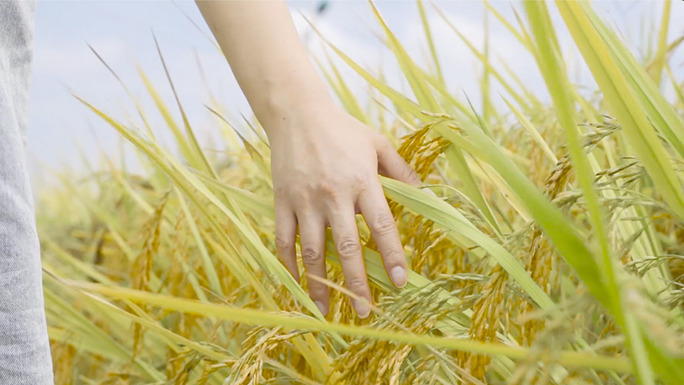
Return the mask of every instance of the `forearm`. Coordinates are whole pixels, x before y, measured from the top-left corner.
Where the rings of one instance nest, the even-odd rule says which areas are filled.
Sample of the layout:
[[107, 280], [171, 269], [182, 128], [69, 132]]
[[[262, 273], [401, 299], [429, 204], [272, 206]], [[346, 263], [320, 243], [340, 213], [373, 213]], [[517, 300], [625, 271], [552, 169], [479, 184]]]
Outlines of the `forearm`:
[[280, 127], [286, 127], [275, 122], [288, 119], [301, 108], [305, 108], [312, 103], [333, 103], [325, 85], [315, 70], [299, 37], [293, 24], [287, 6], [283, 0], [277, 1], [197, 1], [198, 6], [219, 44], [239, 84], [257, 117], [270, 136]]

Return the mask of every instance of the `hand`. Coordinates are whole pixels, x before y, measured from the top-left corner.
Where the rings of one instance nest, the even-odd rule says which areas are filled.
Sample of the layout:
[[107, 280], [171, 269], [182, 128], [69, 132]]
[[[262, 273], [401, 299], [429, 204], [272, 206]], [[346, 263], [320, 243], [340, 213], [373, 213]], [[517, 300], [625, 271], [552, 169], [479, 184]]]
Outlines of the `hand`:
[[[312, 103], [271, 124], [269, 129], [272, 153], [272, 169], [275, 197], [277, 255], [294, 277], [299, 280], [296, 260], [295, 241], [298, 225], [304, 265], [308, 273], [326, 279], [325, 252], [326, 227], [331, 227], [348, 290], [371, 303], [371, 298], [355, 216], [358, 212], [364, 216], [384, 261], [385, 268], [392, 282], [402, 288], [407, 282], [407, 268], [397, 229], [378, 177], [378, 173], [414, 185], [420, 185], [420, 180], [415, 172], [399, 155], [388, 140], [338, 108], [324, 103]], [[327, 314], [329, 307], [328, 287], [319, 281], [308, 280], [310, 295], [323, 314]], [[369, 306], [354, 299], [353, 304], [358, 317], [365, 318], [370, 314]]]

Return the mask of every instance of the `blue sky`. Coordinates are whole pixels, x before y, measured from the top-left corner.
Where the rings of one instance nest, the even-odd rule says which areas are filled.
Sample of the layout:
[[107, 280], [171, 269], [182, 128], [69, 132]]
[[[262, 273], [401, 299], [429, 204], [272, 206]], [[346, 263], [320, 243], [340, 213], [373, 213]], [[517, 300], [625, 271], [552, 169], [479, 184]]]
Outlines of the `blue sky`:
[[[136, 68], [142, 68], [170, 104], [173, 100], [151, 34], [156, 36], [182, 101], [206, 148], [219, 150], [218, 122], [203, 107], [209, 103], [209, 91], [219, 100], [230, 116], [252, 115], [226, 63], [208, 36], [209, 32], [192, 1], [40, 1], [37, 5], [34, 68], [29, 130], [29, 148], [34, 182], [39, 186], [50, 179], [51, 169], [85, 170], [78, 148], [82, 148], [86, 161], [95, 164], [103, 151], [113, 158], [118, 156], [120, 139], [114, 132], [72, 97], [72, 92], [119, 118], [135, 120], [133, 104], [117, 82], [89, 49], [89, 43], [121, 77], [149, 113], [152, 124], [163, 131], [164, 125], [146, 94]], [[315, 21], [323, 33], [360, 63], [372, 68], [383, 68], [390, 82], [397, 87], [404, 87], [389, 53], [384, 49], [374, 33], [379, 31], [366, 1], [332, 0], [326, 13]], [[429, 17], [449, 86], [454, 92], [465, 93], [473, 100], [479, 99], [478, 77], [482, 67], [434, 12], [429, 12]], [[597, 2], [597, 6], [620, 29], [635, 51], [645, 49], [643, 30], [656, 21], [662, 3], [642, 1]], [[377, 1], [378, 7], [400, 39], [416, 57], [425, 57], [427, 50], [422, 39], [420, 23], [414, 1]], [[533, 61], [497, 22], [491, 21], [491, 53], [507, 63], [539, 94], [546, 93]], [[476, 44], [481, 45], [483, 33], [482, 21], [483, 9], [479, 1], [436, 1], [450, 20]], [[289, 1], [297, 27], [314, 54], [321, 54], [321, 44], [305, 23], [299, 12], [312, 17], [317, 1]], [[590, 77], [568, 39], [561, 21], [556, 19], [570, 65], [579, 82], [591, 85]], [[674, 16], [670, 30], [670, 40], [684, 34], [684, 28]], [[494, 5], [508, 16], [512, 16], [511, 7], [520, 4], [498, 1]], [[363, 83], [349, 71], [344, 74], [363, 93]], [[684, 15], [684, 5], [677, 0], [673, 5], [673, 15]], [[200, 75], [198, 62], [202, 66], [207, 82]], [[677, 74], [680, 80], [684, 69], [679, 64]], [[680, 55], [675, 64], [684, 61]]]

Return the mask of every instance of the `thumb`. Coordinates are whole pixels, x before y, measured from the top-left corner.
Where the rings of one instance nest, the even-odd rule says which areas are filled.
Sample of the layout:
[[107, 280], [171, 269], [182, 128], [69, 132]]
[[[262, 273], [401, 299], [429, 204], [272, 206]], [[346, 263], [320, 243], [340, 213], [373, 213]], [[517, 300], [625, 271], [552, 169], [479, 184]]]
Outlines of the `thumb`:
[[422, 182], [415, 171], [397, 152], [389, 141], [382, 136], [378, 141], [377, 145], [378, 167], [380, 174], [405, 183], [416, 186], [420, 186]]

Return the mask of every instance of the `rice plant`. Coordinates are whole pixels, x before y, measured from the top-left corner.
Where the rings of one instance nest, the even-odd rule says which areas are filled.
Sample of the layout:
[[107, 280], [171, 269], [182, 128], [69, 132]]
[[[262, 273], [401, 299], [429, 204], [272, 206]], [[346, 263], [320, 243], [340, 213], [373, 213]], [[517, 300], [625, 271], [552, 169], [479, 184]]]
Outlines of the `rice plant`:
[[[646, 62], [638, 62], [613, 29], [586, 3], [525, 1], [516, 20], [506, 20], [495, 7], [485, 2], [492, 19], [504, 25], [534, 59], [552, 100], [548, 106], [502, 65], [468, 42], [486, 72], [483, 80], [484, 112], [475, 111], [468, 99], [447, 90], [425, 11], [432, 4], [417, 3], [431, 60], [425, 67], [408, 54], [373, 4], [369, 5], [411, 91], [404, 93], [390, 87], [381, 75], [365, 68], [328, 41], [330, 57], [317, 59], [339, 101], [354, 117], [386, 133], [424, 181], [420, 189], [384, 177], [381, 181], [398, 225], [410, 270], [407, 287], [397, 290], [388, 279], [365, 222], [358, 221], [373, 297], [372, 316], [365, 320], [355, 318], [330, 235], [326, 253], [332, 310], [324, 318], [307, 294], [307, 275], [299, 285], [274, 256], [274, 220], [269, 147], [257, 122], [244, 122], [239, 130], [223, 116], [224, 106], [210, 105], [229, 150], [222, 157], [207, 153], [198, 142], [180, 102], [168, 106], [142, 71], [141, 76], [158, 111], [143, 111], [134, 100], [141, 121], [119, 118], [79, 97], [85, 108], [103, 119], [135, 148], [146, 173], [138, 175], [110, 161], [83, 180], [62, 172], [63, 188], [42, 192], [38, 213], [43, 252], [45, 295], [57, 384], [250, 384], [273, 383], [330, 384], [684, 384], [684, 94], [680, 79], [673, 78], [668, 57], [683, 39], [668, 44], [663, 33], [655, 34], [657, 50]], [[570, 80], [555, 31], [566, 27], [599, 88], [589, 97]], [[366, 106], [340, 74], [340, 62], [352, 69], [371, 86], [371, 100]], [[171, 130], [177, 148], [164, 148], [154, 137], [161, 130]], [[145, 115], [161, 113], [168, 127], [149, 127]], [[675, 100], [668, 100], [659, 90], [663, 80], [675, 85]], [[547, 7], [557, 6], [565, 26], [553, 26]], [[489, 95], [489, 82], [498, 82], [505, 91], [502, 95]], [[666, 29], [671, 7], [668, 1], [661, 18]], [[456, 37], [468, 40], [452, 23]]]

